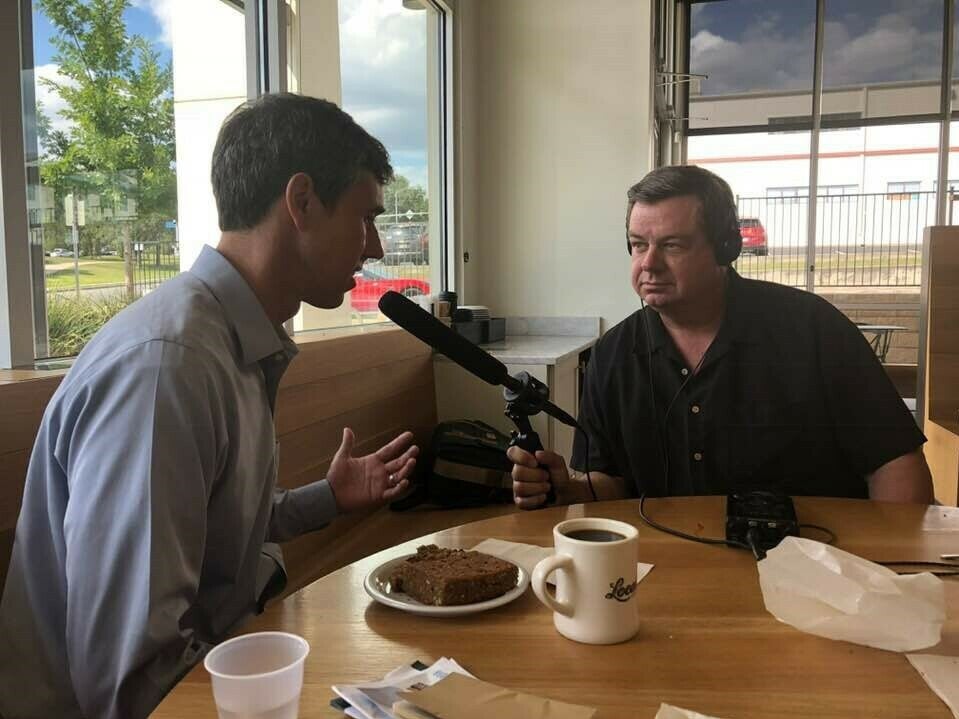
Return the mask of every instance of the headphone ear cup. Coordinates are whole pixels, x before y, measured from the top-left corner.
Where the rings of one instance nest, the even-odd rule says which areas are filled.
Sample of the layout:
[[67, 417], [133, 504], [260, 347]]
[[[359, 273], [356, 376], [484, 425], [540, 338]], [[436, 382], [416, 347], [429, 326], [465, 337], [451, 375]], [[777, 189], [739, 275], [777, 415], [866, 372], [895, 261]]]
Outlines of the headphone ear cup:
[[733, 215], [732, 221], [722, 240], [716, 247], [716, 260], [719, 265], [730, 265], [740, 256], [742, 245], [742, 237], [739, 228], [738, 220]]

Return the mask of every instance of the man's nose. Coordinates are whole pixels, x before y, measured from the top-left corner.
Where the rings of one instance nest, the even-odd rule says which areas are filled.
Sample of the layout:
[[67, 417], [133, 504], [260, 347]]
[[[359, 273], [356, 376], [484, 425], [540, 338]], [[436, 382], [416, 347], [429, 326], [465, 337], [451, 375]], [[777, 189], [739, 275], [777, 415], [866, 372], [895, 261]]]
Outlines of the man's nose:
[[364, 259], [382, 259], [384, 256], [384, 252], [378, 231], [375, 226], [372, 226], [367, 233], [366, 242], [364, 253]]
[[640, 268], [645, 271], [652, 270], [660, 267], [662, 258], [661, 255], [661, 251], [654, 245], [649, 245], [646, 251], [643, 255], [640, 262]]

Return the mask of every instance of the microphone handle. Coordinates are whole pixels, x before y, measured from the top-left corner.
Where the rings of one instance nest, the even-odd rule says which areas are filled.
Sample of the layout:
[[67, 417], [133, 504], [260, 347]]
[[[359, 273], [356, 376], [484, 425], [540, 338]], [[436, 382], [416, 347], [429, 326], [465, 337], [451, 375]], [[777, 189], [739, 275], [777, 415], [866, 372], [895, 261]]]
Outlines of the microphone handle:
[[[510, 446], [517, 446], [535, 456], [535, 452], [544, 449], [541, 441], [538, 435], [534, 430], [530, 429], [527, 433], [514, 432], [510, 441]], [[543, 506], [547, 506], [556, 502], [556, 495], [555, 488], [552, 484], [552, 480], [550, 479], [550, 487], [547, 494], [546, 501]], [[548, 468], [544, 465], [540, 463], [539, 468], [548, 472]]]

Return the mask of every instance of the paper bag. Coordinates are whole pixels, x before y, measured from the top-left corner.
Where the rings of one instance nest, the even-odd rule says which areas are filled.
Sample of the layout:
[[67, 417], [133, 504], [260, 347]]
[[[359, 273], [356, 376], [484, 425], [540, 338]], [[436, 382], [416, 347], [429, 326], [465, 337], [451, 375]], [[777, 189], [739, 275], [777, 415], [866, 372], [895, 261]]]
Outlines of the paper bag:
[[[439, 719], [526, 719], [533, 717], [544, 719], [591, 719], [597, 710], [593, 708], [561, 702], [511, 690], [459, 674], [452, 674], [433, 685], [419, 690], [402, 692], [400, 696], [415, 707]], [[423, 716], [408, 712], [405, 716]]]
[[825, 544], [804, 538], [787, 537], [758, 564], [760, 584], [767, 610], [781, 621], [811, 634], [899, 652], [912, 651], [938, 644], [945, 615], [944, 587], [941, 580], [929, 573], [901, 576], [887, 568]]

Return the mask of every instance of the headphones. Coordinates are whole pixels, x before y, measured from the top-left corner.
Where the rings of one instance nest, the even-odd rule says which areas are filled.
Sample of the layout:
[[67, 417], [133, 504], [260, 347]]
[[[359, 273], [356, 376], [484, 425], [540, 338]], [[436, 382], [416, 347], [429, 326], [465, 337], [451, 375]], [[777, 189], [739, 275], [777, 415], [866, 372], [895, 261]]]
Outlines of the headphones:
[[[742, 240], [735, 208], [729, 206], [720, 228], [707, 238], [713, 248], [714, 255], [718, 265], [723, 266], [731, 265], [740, 255], [742, 247]], [[632, 256], [632, 248], [629, 241], [627, 229], [626, 247], [628, 255]]]

